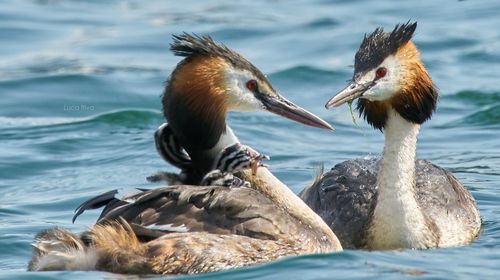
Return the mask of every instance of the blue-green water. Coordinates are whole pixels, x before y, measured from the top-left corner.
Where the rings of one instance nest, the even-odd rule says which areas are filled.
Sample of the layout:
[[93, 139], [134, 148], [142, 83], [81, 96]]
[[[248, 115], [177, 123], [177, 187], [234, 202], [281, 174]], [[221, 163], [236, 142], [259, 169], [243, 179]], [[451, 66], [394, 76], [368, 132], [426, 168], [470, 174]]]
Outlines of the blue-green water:
[[290, 258], [251, 268], [197, 276], [202, 279], [273, 279], [390, 278], [415, 277], [428, 279], [487, 278], [498, 279], [500, 272], [500, 33], [500, 1], [324, 1], [193, 1], [111, 1], [5, 0], [0, 5], [0, 279], [70, 279], [123, 278], [116, 275], [94, 272], [25, 273], [31, 252], [30, 244], [36, 232], [56, 225], [80, 232], [97, 219], [98, 211], [88, 212], [71, 225], [71, 217], [76, 206], [86, 199], [116, 187], [153, 187], [144, 178], [160, 170], [174, 170], [163, 162], [155, 152], [152, 133], [163, 120], [160, 108], [160, 96], [164, 81], [179, 59], [168, 51], [171, 35], [185, 31], [210, 35], [242, 53], [264, 71], [283, 95], [326, 119], [338, 129], [333, 133], [302, 126], [270, 114], [231, 114], [230, 123], [243, 142], [271, 156], [271, 170], [297, 193], [312, 180], [315, 167], [324, 162], [328, 168], [345, 159], [381, 153], [384, 136], [359, 121], [361, 129], [352, 124], [347, 107], [327, 112], [322, 105], [351, 77], [354, 54], [364, 34], [381, 25], [389, 29], [396, 24], [410, 19], [419, 21], [415, 39], [424, 60], [441, 93], [438, 110], [433, 119], [424, 125], [419, 141], [418, 155], [453, 171], [476, 198], [484, 221], [484, 231], [478, 240], [466, 247], [423, 251], [370, 252], [358, 251]]

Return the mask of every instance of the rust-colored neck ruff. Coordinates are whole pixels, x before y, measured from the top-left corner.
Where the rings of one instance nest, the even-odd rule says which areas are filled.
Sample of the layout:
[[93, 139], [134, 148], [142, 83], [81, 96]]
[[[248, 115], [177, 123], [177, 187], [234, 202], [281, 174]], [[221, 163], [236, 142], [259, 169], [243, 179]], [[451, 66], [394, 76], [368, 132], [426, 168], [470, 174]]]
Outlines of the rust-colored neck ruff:
[[162, 100], [164, 113], [165, 116], [174, 133], [187, 151], [195, 153], [204, 150], [212, 148], [217, 142], [227, 126], [225, 121], [227, 109], [226, 98], [226, 83], [224, 77], [224, 69], [229, 66], [222, 58], [212, 57], [202, 57], [200, 56], [187, 58], [179, 63], [177, 67], [172, 74], [171, 79], [166, 87]]
[[383, 130], [386, 124], [388, 116], [388, 111], [391, 107], [406, 120], [413, 123], [420, 124], [430, 119], [436, 107], [438, 93], [420, 58], [419, 53], [414, 44], [410, 41], [400, 48], [396, 54], [396, 58], [400, 61], [402, 74], [400, 79], [401, 90], [391, 98], [385, 101], [370, 101], [366, 99], [359, 99], [357, 107], [360, 113], [366, 120], [369, 124], [378, 129]]

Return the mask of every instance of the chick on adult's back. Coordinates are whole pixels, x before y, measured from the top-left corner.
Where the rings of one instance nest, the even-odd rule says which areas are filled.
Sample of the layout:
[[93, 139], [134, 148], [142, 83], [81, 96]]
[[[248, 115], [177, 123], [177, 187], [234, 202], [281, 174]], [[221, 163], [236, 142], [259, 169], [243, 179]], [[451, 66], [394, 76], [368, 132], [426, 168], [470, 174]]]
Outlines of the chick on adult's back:
[[[105, 207], [96, 225], [87, 232], [77, 235], [66, 230], [54, 228], [38, 233], [34, 243], [34, 253], [29, 266], [29, 270], [99, 270], [122, 273], [163, 274], [198, 273], [245, 266], [292, 255], [338, 251], [343, 250], [335, 235], [322, 219], [288, 188], [258, 163], [264, 158], [254, 150], [241, 144], [226, 122], [226, 112], [231, 111], [255, 111], [266, 110], [302, 123], [327, 129], [334, 129], [319, 118], [285, 99], [275, 91], [262, 73], [242, 56], [207, 37], [184, 35], [175, 36], [171, 48], [175, 54], [185, 57], [176, 67], [166, 88], [163, 99], [164, 111], [169, 125], [163, 125], [156, 135], [158, 148], [163, 157], [185, 171], [179, 178], [189, 181], [198, 181], [203, 174], [203, 182], [222, 179], [222, 184], [204, 186], [183, 184], [150, 190], [142, 190], [137, 194], [123, 198], [115, 197], [116, 191], [110, 191], [84, 202], [78, 209], [75, 218], [85, 210]], [[246, 181], [243, 185], [233, 176], [236, 172]]]
[[171, 48], [175, 55], [185, 57], [174, 70], [165, 89], [162, 100], [164, 114], [168, 124], [162, 125], [155, 134], [156, 147], [161, 156], [171, 164], [180, 168], [182, 172], [178, 177], [167, 174], [166, 179], [170, 183], [174, 182], [186, 184], [199, 184], [202, 177], [209, 171], [214, 169], [214, 165], [223, 149], [239, 142], [226, 120], [227, 112], [267, 111], [303, 124], [324, 129], [333, 130], [330, 125], [313, 114], [289, 101], [279, 94], [260, 70], [239, 54], [223, 45], [215, 42], [209, 37], [201, 37], [184, 34], [179, 36], [174, 36], [174, 41]]

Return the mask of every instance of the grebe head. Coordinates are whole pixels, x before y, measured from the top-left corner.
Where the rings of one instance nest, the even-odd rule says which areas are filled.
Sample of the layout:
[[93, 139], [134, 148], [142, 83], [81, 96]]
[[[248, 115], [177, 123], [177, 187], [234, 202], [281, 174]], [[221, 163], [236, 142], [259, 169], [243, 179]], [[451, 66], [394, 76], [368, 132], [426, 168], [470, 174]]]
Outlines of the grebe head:
[[384, 32], [383, 28], [378, 28], [372, 33], [364, 38], [355, 56], [354, 75], [348, 86], [327, 102], [326, 107], [328, 109], [359, 98], [357, 107], [367, 122], [376, 128], [382, 130], [387, 120], [388, 108], [393, 108], [406, 120], [413, 123], [421, 124], [430, 118], [435, 109], [438, 93], [421, 60], [418, 49], [410, 40], [418, 23], [409, 23], [397, 25], [392, 32]]
[[170, 98], [180, 98], [178, 104], [184, 104], [193, 112], [204, 112], [205, 116], [224, 118], [227, 111], [260, 111], [265, 110], [304, 124], [325, 129], [334, 130], [331, 126], [320, 118], [280, 96], [261, 71], [242, 56], [223, 45], [215, 42], [208, 36], [189, 35], [185, 33], [174, 37], [174, 41], [171, 45], [171, 49], [175, 55], [186, 57], [177, 66], [172, 74], [163, 99], [164, 110]]

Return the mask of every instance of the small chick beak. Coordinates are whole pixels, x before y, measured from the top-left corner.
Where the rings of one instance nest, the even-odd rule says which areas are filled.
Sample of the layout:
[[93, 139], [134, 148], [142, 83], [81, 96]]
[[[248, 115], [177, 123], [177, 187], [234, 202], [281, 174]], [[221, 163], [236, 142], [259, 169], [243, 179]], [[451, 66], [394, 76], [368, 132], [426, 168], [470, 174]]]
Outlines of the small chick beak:
[[266, 110], [268, 111], [284, 117], [300, 123], [314, 127], [330, 130], [336, 130], [325, 121], [308, 111], [302, 108], [287, 100], [278, 94], [272, 95], [263, 94], [259, 94], [258, 98], [264, 105]]
[[331, 109], [333, 107], [337, 107], [343, 104], [351, 101], [362, 96], [364, 92], [370, 88], [370, 84], [359, 84], [354, 81], [351, 81], [347, 86], [328, 101], [325, 105], [326, 109]]

